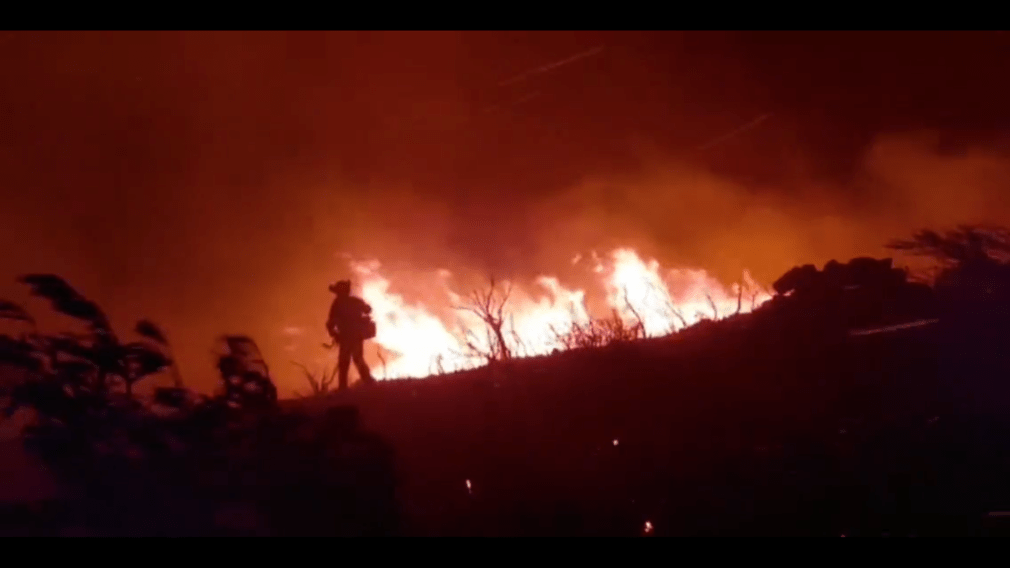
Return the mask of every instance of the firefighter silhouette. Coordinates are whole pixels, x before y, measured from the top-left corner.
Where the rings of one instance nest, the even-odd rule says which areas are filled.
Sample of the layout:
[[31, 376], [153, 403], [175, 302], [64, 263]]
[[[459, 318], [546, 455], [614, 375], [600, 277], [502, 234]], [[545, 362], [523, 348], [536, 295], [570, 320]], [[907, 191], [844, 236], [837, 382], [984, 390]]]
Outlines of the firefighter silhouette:
[[339, 389], [345, 389], [348, 385], [348, 375], [350, 364], [353, 361], [361, 380], [366, 383], [375, 382], [363, 356], [364, 341], [374, 337], [376, 332], [375, 324], [370, 316], [372, 307], [362, 299], [351, 295], [351, 283], [347, 279], [331, 285], [329, 290], [337, 295], [331, 305], [325, 328], [335, 342], [339, 344], [338, 371]]

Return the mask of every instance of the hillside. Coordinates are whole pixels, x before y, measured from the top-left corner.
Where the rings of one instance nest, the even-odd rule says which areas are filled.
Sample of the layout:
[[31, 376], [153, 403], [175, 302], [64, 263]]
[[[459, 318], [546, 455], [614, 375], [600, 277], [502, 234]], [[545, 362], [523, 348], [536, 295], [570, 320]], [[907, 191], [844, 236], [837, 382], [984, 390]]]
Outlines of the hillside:
[[[776, 283], [777, 296], [753, 312], [698, 324], [673, 335], [561, 352], [548, 356], [498, 361], [480, 369], [413, 380], [396, 380], [306, 399], [279, 401], [248, 337], [228, 337], [219, 367], [226, 388], [220, 397], [199, 399], [178, 389], [161, 389], [152, 412], [126, 393], [110, 394], [79, 366], [60, 366], [13, 394], [40, 412], [46, 426], [25, 439], [77, 497], [1, 511], [5, 533], [24, 534], [472, 535], [845, 535], [979, 535], [1008, 533], [999, 513], [1009, 510], [1010, 432], [1003, 413], [1008, 397], [1005, 318], [991, 308], [1004, 305], [988, 280], [980, 310], [936, 298], [928, 287], [906, 283], [885, 260], [849, 262], [877, 275], [855, 284], [837, 262], [820, 271], [801, 267]], [[57, 340], [35, 340], [91, 358], [96, 347], [151, 361], [148, 371], [162, 370], [169, 361], [146, 346], [109, 344], [100, 311], [73, 295], [73, 309], [95, 321], [97, 347]], [[32, 345], [8, 339], [8, 351], [24, 360]], [[50, 277], [37, 278], [66, 296], [73, 293]], [[158, 331], [141, 321], [137, 331], [156, 339]]]
[[[387, 439], [397, 451], [401, 500], [411, 534], [640, 534], [649, 522], [654, 534], [811, 534], [816, 535], [953, 532], [977, 533], [986, 507], [999, 507], [1000, 493], [976, 479], [972, 486], [988, 500], [941, 505], [956, 476], [968, 474], [973, 462], [946, 455], [961, 428], [940, 373], [944, 356], [937, 326], [849, 338], [834, 344], [811, 345], [795, 337], [789, 346], [727, 324], [713, 324], [707, 332], [601, 350], [569, 353], [425, 380], [397, 381], [290, 405], [315, 415], [335, 404], [357, 404], [366, 427]], [[982, 459], [961, 443], [961, 458]]]

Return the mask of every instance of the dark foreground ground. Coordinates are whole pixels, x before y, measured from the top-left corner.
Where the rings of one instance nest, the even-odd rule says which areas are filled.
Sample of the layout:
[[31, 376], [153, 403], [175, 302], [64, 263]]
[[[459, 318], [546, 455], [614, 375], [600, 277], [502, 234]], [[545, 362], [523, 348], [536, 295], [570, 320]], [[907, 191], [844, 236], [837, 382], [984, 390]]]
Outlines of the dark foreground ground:
[[365, 426], [385, 437], [396, 450], [403, 533], [423, 535], [816, 535], [825, 536], [1010, 534], [1010, 520], [998, 516], [1010, 508], [1010, 428], [1004, 410], [1002, 352], [947, 324], [896, 332], [826, 340], [719, 324], [719, 328], [590, 352], [575, 352], [452, 376], [389, 383], [296, 404], [313, 413], [339, 402], [359, 405]]
[[[360, 409], [363, 426], [391, 445], [395, 472], [367, 471], [374, 484], [395, 473], [395, 502], [371, 534], [432, 535], [728, 535], [901, 536], [1010, 534], [1010, 490], [1010, 426], [1004, 409], [1006, 368], [1000, 335], [944, 323], [897, 332], [854, 337], [754, 327], [743, 320], [700, 327], [674, 337], [514, 362], [451, 376], [382, 383], [324, 397], [284, 402], [285, 409], [318, 417], [334, 406], [352, 404]], [[140, 534], [330, 534], [326, 518], [342, 516], [338, 499], [312, 511], [298, 509], [318, 499], [310, 494], [288, 500], [287, 521], [270, 527], [256, 498], [215, 505], [213, 527], [187, 526], [182, 514], [173, 529], [133, 522], [131, 531]], [[97, 534], [67, 504], [42, 504], [32, 512], [22, 505], [3, 508], [5, 534]], [[254, 489], [281, 502], [296, 487]], [[292, 453], [271, 458], [284, 464], [311, 460], [307, 455]], [[378, 501], [365, 499], [353, 506], [382, 509]], [[64, 521], [31, 521], [41, 516]]]

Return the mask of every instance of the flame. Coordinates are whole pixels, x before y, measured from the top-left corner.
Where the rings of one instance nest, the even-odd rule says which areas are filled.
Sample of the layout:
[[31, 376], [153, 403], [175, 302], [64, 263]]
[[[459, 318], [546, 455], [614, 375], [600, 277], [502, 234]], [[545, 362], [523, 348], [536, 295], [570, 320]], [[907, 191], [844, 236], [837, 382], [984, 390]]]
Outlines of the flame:
[[[478, 314], [460, 307], [472, 306], [473, 296], [457, 293], [450, 285], [452, 274], [444, 270], [435, 272], [439, 298], [431, 298], [430, 306], [423, 302], [410, 303], [392, 290], [392, 282], [383, 274], [380, 262], [350, 260], [350, 267], [356, 275], [361, 297], [372, 306], [378, 333], [373, 341], [379, 346], [381, 363], [375, 366], [375, 377], [385, 379], [419, 377], [477, 367], [484, 363], [496, 340]], [[601, 287], [609, 307], [624, 325], [632, 326], [640, 322], [645, 336], [652, 337], [673, 333], [704, 319], [719, 319], [737, 313], [747, 313], [771, 297], [744, 272], [742, 282], [725, 286], [701, 269], [662, 269], [656, 260], [645, 261], [631, 248], [620, 248], [602, 258], [594, 252], [587, 258], [577, 254], [571, 261], [573, 265], [585, 260], [593, 263], [592, 270], [596, 285]], [[557, 277], [541, 276], [527, 289], [509, 281], [497, 283], [493, 295], [480, 297], [489, 300], [492, 308], [501, 307], [503, 336], [508, 350], [516, 357], [545, 355], [564, 347], [559, 336], [592, 321], [593, 316], [605, 316], [610, 314], [591, 314], [587, 306], [585, 290], [565, 287]], [[435, 305], [452, 307], [440, 311]]]

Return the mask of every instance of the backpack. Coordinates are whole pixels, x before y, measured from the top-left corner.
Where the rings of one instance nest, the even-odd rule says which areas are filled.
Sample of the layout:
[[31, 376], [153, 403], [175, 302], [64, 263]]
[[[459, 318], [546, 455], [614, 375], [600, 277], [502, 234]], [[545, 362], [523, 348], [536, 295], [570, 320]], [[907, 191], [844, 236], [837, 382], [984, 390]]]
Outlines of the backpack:
[[366, 316], [363, 320], [361, 329], [362, 333], [362, 339], [373, 339], [376, 335], [377, 331], [376, 324], [372, 318]]

